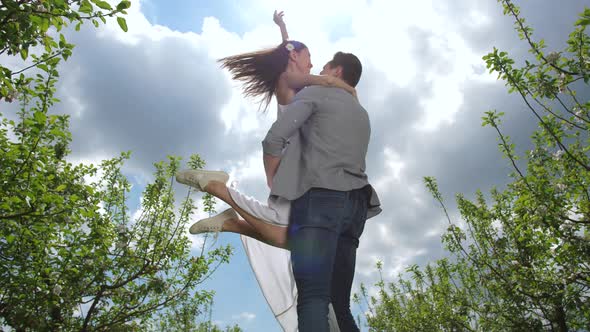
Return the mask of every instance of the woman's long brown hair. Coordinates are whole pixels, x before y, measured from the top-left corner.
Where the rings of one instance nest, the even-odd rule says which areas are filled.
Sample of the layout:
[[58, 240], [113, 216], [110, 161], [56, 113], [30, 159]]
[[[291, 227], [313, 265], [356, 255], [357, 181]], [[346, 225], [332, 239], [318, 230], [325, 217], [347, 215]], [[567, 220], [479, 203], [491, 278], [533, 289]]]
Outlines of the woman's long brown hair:
[[[275, 92], [281, 75], [286, 69], [288, 63], [290, 50], [287, 47], [291, 48], [298, 52], [307, 47], [303, 43], [295, 41], [284, 41], [278, 46], [273, 48], [235, 55], [223, 58], [218, 61], [222, 64], [222, 68], [228, 69], [232, 76], [232, 79], [242, 81], [244, 84], [243, 91], [245, 96], [252, 97], [261, 97], [260, 106], [263, 106], [263, 111], [266, 111]], [[287, 46], [289, 44], [294, 47]]]

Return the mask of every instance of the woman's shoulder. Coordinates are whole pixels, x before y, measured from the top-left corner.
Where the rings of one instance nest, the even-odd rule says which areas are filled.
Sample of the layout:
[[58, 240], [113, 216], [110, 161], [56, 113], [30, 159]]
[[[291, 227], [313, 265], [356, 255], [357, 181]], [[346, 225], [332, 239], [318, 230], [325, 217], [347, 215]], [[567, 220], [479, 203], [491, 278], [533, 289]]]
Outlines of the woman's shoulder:
[[281, 84], [280, 81], [275, 92], [275, 97], [276, 97], [279, 104], [281, 104], [286, 105], [290, 103], [295, 95], [295, 91], [294, 90], [289, 88], [286, 84]]

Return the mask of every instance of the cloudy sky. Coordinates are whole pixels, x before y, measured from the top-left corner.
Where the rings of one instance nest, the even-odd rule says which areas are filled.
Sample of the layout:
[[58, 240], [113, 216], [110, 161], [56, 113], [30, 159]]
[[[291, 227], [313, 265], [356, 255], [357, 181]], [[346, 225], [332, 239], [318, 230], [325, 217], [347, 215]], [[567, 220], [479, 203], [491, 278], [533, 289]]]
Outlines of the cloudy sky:
[[[240, 189], [262, 200], [267, 196], [261, 159], [261, 141], [275, 118], [275, 106], [265, 114], [260, 113], [255, 100], [244, 99], [237, 84], [217, 65], [216, 59], [228, 55], [274, 45], [280, 43], [280, 32], [272, 21], [273, 9], [284, 10], [290, 37], [307, 43], [312, 55], [313, 73], [318, 73], [334, 52], [341, 50], [356, 53], [364, 64], [364, 71], [358, 89], [359, 99], [371, 115], [372, 136], [367, 163], [369, 178], [380, 194], [384, 212], [368, 222], [359, 247], [355, 290], [360, 282], [373, 283], [377, 277], [374, 267], [376, 260], [383, 260], [386, 278], [392, 278], [410, 264], [423, 264], [444, 256], [439, 237], [447, 225], [442, 212], [423, 186], [423, 176], [434, 176], [450, 206], [454, 208], [453, 195], [460, 192], [470, 197], [478, 188], [487, 191], [494, 185], [503, 186], [511, 169], [498, 151], [493, 129], [481, 127], [481, 117], [486, 110], [495, 109], [506, 112], [503, 129], [523, 149], [527, 148], [528, 136], [534, 128], [533, 119], [516, 96], [508, 95], [503, 84], [487, 73], [482, 57], [495, 46], [520, 59], [527, 56], [526, 45], [518, 39], [510, 18], [502, 16], [502, 7], [494, 0], [465, 1], [447, 0], [392, 1], [388, 0], [216, 0], [134, 0], [128, 16], [129, 32], [124, 34], [115, 23], [95, 30], [90, 24], [67, 38], [76, 45], [74, 56], [62, 67], [58, 94], [62, 101], [54, 112], [71, 114], [73, 138], [71, 161], [96, 163], [128, 149], [134, 153], [124, 169], [134, 184], [131, 202], [137, 202], [144, 185], [151, 179], [152, 163], [171, 155], [187, 156], [196, 152], [206, 160], [209, 168], [227, 170]], [[216, 243], [233, 245], [237, 250], [229, 265], [223, 266], [205, 286], [217, 291], [212, 318], [223, 325], [237, 323], [247, 331], [276, 331], [280, 330], [258, 288], [237, 235], [221, 234]], [[527, 21], [535, 28], [535, 37], [545, 37], [549, 51], [562, 49], [569, 30], [586, 1], [517, 0]], [[195, 221], [205, 216], [198, 212]], [[179, 194], [186, 189], [178, 185]]]

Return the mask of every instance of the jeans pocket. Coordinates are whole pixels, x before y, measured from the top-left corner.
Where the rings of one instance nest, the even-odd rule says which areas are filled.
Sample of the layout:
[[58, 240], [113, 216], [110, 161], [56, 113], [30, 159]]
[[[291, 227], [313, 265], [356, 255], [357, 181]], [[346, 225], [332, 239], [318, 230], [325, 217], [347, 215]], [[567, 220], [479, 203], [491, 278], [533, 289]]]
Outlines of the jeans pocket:
[[308, 200], [308, 204], [307, 219], [301, 224], [308, 226], [328, 229], [337, 232], [340, 230], [342, 223], [346, 205], [346, 193], [342, 192], [327, 190], [313, 190], [310, 194]]

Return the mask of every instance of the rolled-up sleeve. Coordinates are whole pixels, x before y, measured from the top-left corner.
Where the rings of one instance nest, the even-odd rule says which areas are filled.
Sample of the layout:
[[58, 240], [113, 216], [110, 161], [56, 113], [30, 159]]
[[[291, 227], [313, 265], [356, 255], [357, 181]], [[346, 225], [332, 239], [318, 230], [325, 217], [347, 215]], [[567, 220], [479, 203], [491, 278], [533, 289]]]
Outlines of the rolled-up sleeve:
[[316, 109], [316, 104], [311, 97], [312, 87], [303, 90], [295, 96], [292, 103], [288, 105], [281, 116], [271, 127], [262, 143], [263, 153], [277, 157], [281, 157], [283, 149], [286, 145], [289, 138], [300, 128]]

